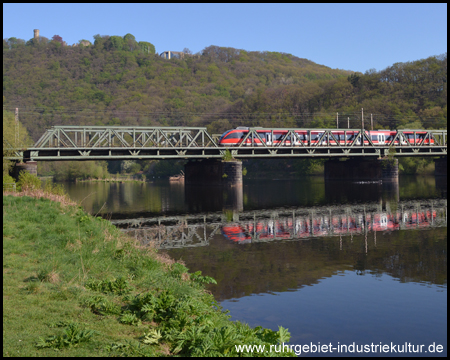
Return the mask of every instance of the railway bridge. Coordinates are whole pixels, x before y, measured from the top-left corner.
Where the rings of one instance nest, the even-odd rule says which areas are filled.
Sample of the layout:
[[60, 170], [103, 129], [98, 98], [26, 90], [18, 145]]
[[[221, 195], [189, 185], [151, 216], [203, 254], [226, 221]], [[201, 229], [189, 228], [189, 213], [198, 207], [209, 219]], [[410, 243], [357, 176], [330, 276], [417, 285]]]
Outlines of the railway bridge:
[[[371, 179], [379, 177], [396, 178], [398, 171], [395, 158], [407, 156], [416, 157], [431, 156], [440, 158], [436, 160], [437, 173], [446, 175], [447, 151], [447, 130], [421, 130], [421, 141], [416, 143], [416, 130], [411, 130], [414, 134], [414, 142], [402, 141], [408, 138], [404, 130], [398, 130], [390, 142], [382, 145], [374, 143], [365, 129], [301, 129], [308, 132], [320, 131], [322, 135], [316, 143], [309, 141], [293, 145], [285, 141], [274, 144], [266, 144], [263, 140], [257, 145], [243, 142], [237, 146], [225, 148], [219, 145], [219, 135], [210, 135], [205, 127], [149, 127], [127, 126], [53, 126], [45, 132], [33, 146], [25, 149], [19, 149], [12, 146], [4, 139], [3, 146], [9, 148], [12, 155], [7, 158], [18, 162], [16, 168], [36, 172], [36, 161], [67, 161], [102, 160], [185, 159], [190, 160], [186, 166], [186, 181], [215, 181], [231, 184], [242, 183], [242, 166], [240, 161], [217, 161], [224, 158], [227, 148], [235, 160], [262, 158], [326, 158], [325, 177], [336, 178], [346, 176]], [[336, 138], [335, 131], [345, 132], [357, 133], [354, 141], [341, 144]], [[246, 137], [260, 138], [259, 132], [263, 128], [250, 128]], [[287, 137], [295, 138], [295, 132], [300, 129], [287, 128]], [[263, 129], [273, 133], [277, 129]], [[337, 161], [347, 158], [351, 161]], [[387, 161], [390, 154], [391, 160]]]
[[160, 249], [208, 246], [215, 236], [221, 233], [231, 242], [238, 244], [259, 242], [311, 240], [318, 237], [335, 237], [340, 238], [342, 251], [342, 236], [365, 235], [367, 254], [367, 234], [373, 232], [376, 245], [376, 232], [381, 232], [424, 228], [447, 227], [447, 201], [442, 199], [430, 202], [410, 201], [403, 201], [396, 204], [396, 210], [392, 210], [388, 204], [384, 207], [379, 203], [370, 203], [362, 205], [331, 206], [308, 208], [258, 210], [233, 212], [233, 220], [229, 219], [225, 213], [210, 213], [180, 216], [146, 217], [127, 219], [115, 219], [110, 221], [128, 235], [133, 236], [144, 245], [152, 244]]

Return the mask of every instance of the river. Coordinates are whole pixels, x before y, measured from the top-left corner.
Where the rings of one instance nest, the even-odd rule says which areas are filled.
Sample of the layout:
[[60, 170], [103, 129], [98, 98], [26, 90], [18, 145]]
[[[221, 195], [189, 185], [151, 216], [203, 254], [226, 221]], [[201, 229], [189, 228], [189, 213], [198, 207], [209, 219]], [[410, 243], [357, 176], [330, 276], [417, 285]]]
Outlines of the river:
[[[372, 351], [363, 355], [400, 355], [404, 344], [423, 345], [421, 353], [407, 353], [407, 355], [432, 355], [445, 356], [447, 352], [447, 179], [433, 176], [401, 176], [398, 183], [325, 181], [322, 177], [312, 176], [294, 180], [245, 180], [242, 188], [197, 187], [161, 180], [149, 183], [64, 183], [69, 196], [80, 203], [89, 213], [107, 218], [130, 235], [159, 248], [177, 260], [182, 260], [192, 272], [198, 271], [217, 280], [218, 284], [207, 287], [233, 319], [277, 330], [280, 325], [288, 329], [291, 334], [290, 344], [302, 345], [332, 344], [327, 349], [337, 356], [350, 355], [342, 352], [349, 345], [372, 345]], [[379, 352], [386, 343], [390, 347], [387, 353]], [[310, 353], [304, 355], [330, 355], [330, 353]]]

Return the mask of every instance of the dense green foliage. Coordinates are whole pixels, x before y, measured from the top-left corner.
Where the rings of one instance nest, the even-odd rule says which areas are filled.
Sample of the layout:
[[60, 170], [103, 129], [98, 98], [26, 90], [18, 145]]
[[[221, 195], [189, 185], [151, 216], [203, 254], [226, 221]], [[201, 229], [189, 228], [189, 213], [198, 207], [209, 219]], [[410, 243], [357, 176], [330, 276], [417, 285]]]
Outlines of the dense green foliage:
[[17, 185], [17, 190], [19, 191], [23, 190], [24, 191], [34, 190], [41, 189], [41, 180], [34, 175], [26, 171], [22, 170], [19, 175]]
[[3, 111], [3, 134], [4, 142], [7, 141], [11, 146], [19, 148], [25, 148], [32, 143], [27, 131], [27, 130], [19, 120], [16, 125], [14, 113], [7, 111]]
[[34, 139], [42, 134], [42, 129], [53, 124], [105, 125], [207, 125], [212, 132], [220, 132], [238, 125], [291, 126], [336, 126], [336, 111], [340, 114], [342, 128], [350, 117], [350, 127], [360, 127], [361, 107], [368, 114], [374, 114], [375, 126], [394, 128], [411, 124], [427, 127], [446, 127], [447, 105], [447, 54], [407, 63], [397, 63], [381, 71], [370, 70], [363, 74], [329, 68], [288, 54], [269, 52], [249, 52], [242, 50], [212, 46], [205, 48], [200, 55], [168, 60], [155, 55], [153, 44], [136, 41], [133, 35], [128, 34], [123, 37], [95, 35], [94, 46], [62, 46], [58, 41], [25, 43], [18, 40], [4, 40], [3, 61], [3, 74], [4, 104], [8, 107], [28, 107], [20, 115]]
[[3, 113], [3, 177], [7, 176], [14, 163], [4, 158], [6, 157], [15, 155], [13, 150], [12, 152], [12, 148], [25, 148], [32, 143], [27, 131], [19, 120], [16, 124], [14, 113], [9, 112], [4, 110]]
[[107, 170], [107, 165], [106, 161], [89, 161], [85, 162], [69, 161], [64, 161], [54, 164], [57, 166], [53, 166], [54, 170], [54, 179], [57, 181], [65, 181], [77, 179], [81, 180], [85, 180], [90, 178], [97, 179], [103, 179], [108, 178], [109, 174]]
[[[234, 345], [247, 344], [266, 345], [277, 344], [289, 341], [289, 332], [281, 327], [276, 331], [230, 321], [212, 295], [204, 290], [204, 284], [215, 283], [213, 279], [198, 272], [190, 274], [185, 266], [157, 253], [153, 248], [144, 248], [125, 236], [108, 221], [90, 216], [75, 206], [65, 205], [40, 198], [3, 196], [3, 356], [55, 356], [54, 349], [59, 350], [58, 356], [133, 356], [151, 356], [166, 355], [199, 356], [237, 355]], [[258, 355], [270, 355], [269, 351]]]
[[[397, 63], [381, 71], [368, 71], [364, 74], [352, 74], [346, 78], [341, 77], [327, 81], [321, 80], [305, 86], [290, 85], [253, 94], [240, 103], [235, 104], [231, 111], [245, 113], [254, 111], [275, 113], [282, 112], [307, 114], [299, 119], [294, 117], [295, 125], [300, 125], [336, 127], [336, 115], [318, 116], [320, 112], [340, 113], [341, 127], [347, 127], [347, 114], [350, 114], [350, 127], [360, 127], [361, 121], [361, 107], [365, 112], [365, 125], [369, 127], [370, 113], [374, 114], [374, 128], [388, 128], [393, 129], [405, 127], [424, 128], [447, 128], [447, 54], [439, 56], [406, 63]], [[308, 114], [314, 114], [312, 121]]]

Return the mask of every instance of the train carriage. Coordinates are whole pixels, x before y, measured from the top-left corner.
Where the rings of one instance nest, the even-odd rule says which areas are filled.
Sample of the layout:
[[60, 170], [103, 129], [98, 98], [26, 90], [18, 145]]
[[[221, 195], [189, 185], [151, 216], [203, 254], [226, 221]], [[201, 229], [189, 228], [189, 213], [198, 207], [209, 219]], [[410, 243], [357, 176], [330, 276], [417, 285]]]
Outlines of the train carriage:
[[[292, 132], [287, 129], [273, 129], [254, 128], [256, 133], [249, 134], [249, 127], [238, 127], [227, 131], [219, 139], [219, 146], [262, 146], [265, 144], [268, 146], [278, 146], [276, 145], [291, 146], [310, 145], [314, 146], [325, 145], [350, 145], [352, 144], [361, 145], [361, 136], [359, 131], [355, 130], [346, 130], [342, 129], [332, 130], [331, 133], [319, 130], [296, 130]], [[413, 144], [418, 145], [429, 145], [434, 144], [434, 139], [427, 136], [427, 132], [423, 130], [403, 130], [399, 132], [391, 130], [372, 130], [366, 132], [366, 136], [363, 143], [369, 145], [368, 136], [373, 144], [382, 146], [403, 145]]]

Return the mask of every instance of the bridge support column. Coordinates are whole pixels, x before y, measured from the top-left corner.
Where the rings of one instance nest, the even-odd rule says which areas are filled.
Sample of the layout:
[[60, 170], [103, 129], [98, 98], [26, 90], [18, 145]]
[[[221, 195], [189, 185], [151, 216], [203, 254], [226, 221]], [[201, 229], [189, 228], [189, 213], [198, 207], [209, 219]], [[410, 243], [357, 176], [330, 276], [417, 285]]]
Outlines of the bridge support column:
[[435, 161], [435, 175], [438, 176], [447, 176], [447, 157], [442, 157], [444, 158], [440, 158], [433, 161]]
[[364, 159], [350, 159], [346, 161], [340, 161], [332, 160], [325, 162], [324, 173], [325, 179], [366, 180], [378, 181], [376, 180], [398, 181], [398, 159], [391, 159], [383, 158], [381, 159], [372, 160]]
[[185, 184], [209, 184], [233, 186], [242, 186], [242, 162], [236, 161], [202, 160], [204, 161], [189, 161], [185, 166]]
[[26, 171], [33, 175], [37, 175], [37, 162], [35, 161], [27, 161], [24, 163], [16, 163], [13, 168], [12, 171], [12, 175], [17, 181], [19, 177], [19, 175], [20, 171]]
[[394, 181], [398, 181], [399, 168], [398, 165], [398, 159], [381, 158], [381, 159], [376, 160], [380, 163], [381, 169], [381, 176], [382, 180], [387, 181], [385, 180]]

